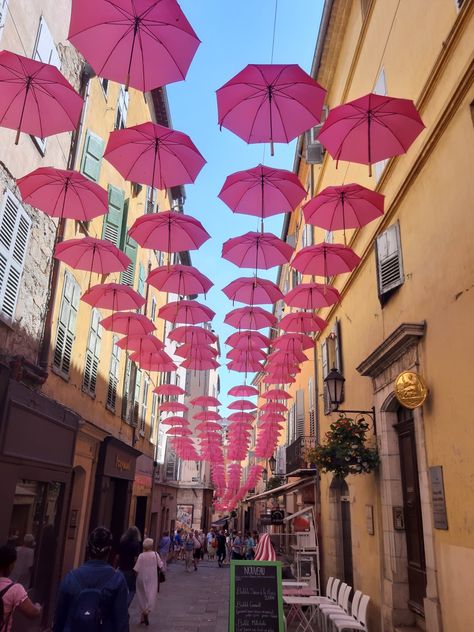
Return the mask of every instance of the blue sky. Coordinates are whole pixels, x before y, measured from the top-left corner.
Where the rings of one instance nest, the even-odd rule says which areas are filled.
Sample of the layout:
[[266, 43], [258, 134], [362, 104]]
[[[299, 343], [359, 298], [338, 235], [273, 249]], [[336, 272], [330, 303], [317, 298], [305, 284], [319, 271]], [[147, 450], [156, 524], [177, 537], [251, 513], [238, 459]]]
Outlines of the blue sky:
[[[249, 145], [227, 130], [218, 131], [215, 91], [249, 63], [270, 63], [271, 58], [275, 0], [180, 0], [180, 5], [202, 41], [185, 81], [168, 86], [171, 115], [174, 128], [189, 134], [208, 162], [194, 184], [186, 187], [187, 198], [185, 210], [199, 219], [213, 237], [200, 250], [191, 252], [193, 264], [216, 284], [208, 295], [206, 303], [217, 313], [212, 326], [221, 339], [222, 352], [220, 373], [221, 385], [221, 400], [224, 405], [233, 399], [226, 396], [230, 387], [244, 382], [244, 374], [227, 371], [225, 355], [229, 349], [224, 344], [225, 338], [236, 330], [223, 324], [225, 314], [233, 308], [232, 304], [220, 290], [238, 276], [251, 276], [252, 270], [242, 269], [220, 258], [222, 245], [227, 239], [258, 228], [258, 218], [235, 214], [216, 197], [227, 175], [239, 170], [253, 167], [260, 163], [292, 170], [296, 143], [275, 145], [275, 156], [271, 159], [269, 149], [261, 145]], [[308, 72], [311, 66], [321, 14], [323, 0], [277, 0], [278, 4], [273, 63], [297, 63]], [[281, 234], [282, 216], [278, 216], [265, 221], [265, 230]], [[277, 268], [267, 272], [259, 270], [259, 275], [275, 279]]]

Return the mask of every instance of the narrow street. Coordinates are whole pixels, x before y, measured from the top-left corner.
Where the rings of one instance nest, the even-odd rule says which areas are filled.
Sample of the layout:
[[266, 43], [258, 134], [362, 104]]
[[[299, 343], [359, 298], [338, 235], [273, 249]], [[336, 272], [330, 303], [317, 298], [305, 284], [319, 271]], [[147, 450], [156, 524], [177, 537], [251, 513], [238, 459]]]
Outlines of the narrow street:
[[203, 560], [200, 564], [197, 572], [185, 573], [183, 561], [175, 561], [168, 565], [167, 578], [166, 582], [161, 585], [155, 609], [151, 615], [149, 628], [139, 624], [140, 616], [136, 599], [132, 602], [130, 609], [131, 620], [130, 632], [136, 632], [147, 629], [151, 632], [227, 632], [228, 628], [229, 580], [229, 566], [219, 568], [216, 561]]

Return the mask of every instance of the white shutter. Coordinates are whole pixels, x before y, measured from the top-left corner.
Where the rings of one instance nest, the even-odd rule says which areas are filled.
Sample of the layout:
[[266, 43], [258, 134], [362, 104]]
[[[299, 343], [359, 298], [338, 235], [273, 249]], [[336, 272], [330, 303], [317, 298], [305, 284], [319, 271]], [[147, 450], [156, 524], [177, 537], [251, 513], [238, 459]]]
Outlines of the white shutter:
[[376, 244], [377, 268], [379, 297], [390, 291], [403, 284], [404, 278], [400, 235], [399, 224], [397, 223], [391, 226], [385, 231], [377, 237]]
[[100, 349], [102, 334], [102, 327], [99, 323], [101, 316], [99, 311], [93, 308], [91, 318], [91, 323], [85, 361], [83, 385], [83, 389], [90, 394], [95, 394], [97, 381], [98, 367], [100, 356]]
[[19, 202], [10, 191], [6, 190], [0, 209], [0, 313], [3, 319], [9, 323], [13, 321], [15, 313], [27, 247], [31, 230], [31, 220]]
[[106, 405], [110, 410], [115, 411], [117, 395], [117, 391], [119, 375], [120, 354], [120, 350], [117, 346], [118, 336], [113, 336], [113, 342], [109, 374], [109, 378]]
[[65, 376], [69, 375], [72, 354], [72, 350], [75, 337], [78, 307], [80, 295], [80, 287], [74, 278], [69, 272], [65, 272], [64, 278], [63, 291], [58, 319], [53, 365], [59, 372]]
[[2, 38], [8, 11], [8, 0], [0, 0], [0, 40]]

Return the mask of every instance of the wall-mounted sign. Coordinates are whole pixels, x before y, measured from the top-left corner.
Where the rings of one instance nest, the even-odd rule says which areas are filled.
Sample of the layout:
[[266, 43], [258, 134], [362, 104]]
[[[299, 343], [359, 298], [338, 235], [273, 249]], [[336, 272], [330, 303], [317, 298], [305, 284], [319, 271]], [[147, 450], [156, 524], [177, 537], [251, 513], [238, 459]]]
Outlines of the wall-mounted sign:
[[418, 373], [411, 371], [404, 371], [399, 375], [395, 381], [394, 390], [396, 398], [405, 408], [414, 409], [422, 405], [426, 399], [428, 393], [428, 389], [422, 377]]
[[274, 525], [279, 525], [283, 524], [283, 521], [285, 514], [284, 510], [278, 509], [276, 509], [271, 511], [271, 524]]
[[434, 528], [446, 530], [448, 529], [447, 515], [445, 497], [442, 466], [434, 466], [429, 468], [430, 476], [432, 500], [434, 523]]

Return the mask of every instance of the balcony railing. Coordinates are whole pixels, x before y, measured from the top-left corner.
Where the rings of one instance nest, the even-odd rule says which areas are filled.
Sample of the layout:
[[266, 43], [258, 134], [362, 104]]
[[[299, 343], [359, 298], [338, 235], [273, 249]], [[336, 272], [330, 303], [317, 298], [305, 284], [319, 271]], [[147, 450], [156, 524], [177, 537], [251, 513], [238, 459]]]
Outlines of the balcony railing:
[[310, 469], [310, 464], [306, 462], [304, 455], [307, 449], [312, 448], [316, 446], [316, 437], [303, 437], [298, 438], [286, 448], [286, 473], [288, 474], [300, 469]]

